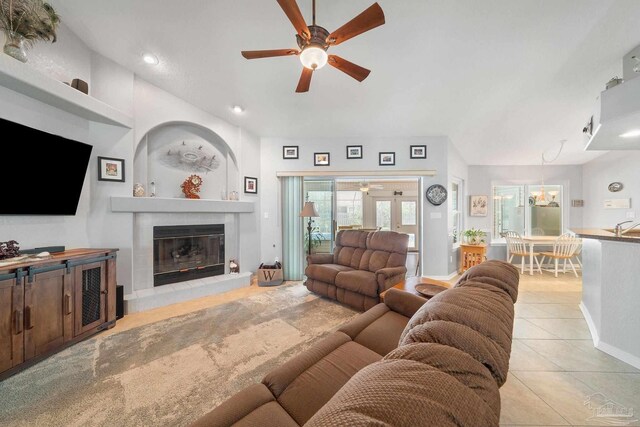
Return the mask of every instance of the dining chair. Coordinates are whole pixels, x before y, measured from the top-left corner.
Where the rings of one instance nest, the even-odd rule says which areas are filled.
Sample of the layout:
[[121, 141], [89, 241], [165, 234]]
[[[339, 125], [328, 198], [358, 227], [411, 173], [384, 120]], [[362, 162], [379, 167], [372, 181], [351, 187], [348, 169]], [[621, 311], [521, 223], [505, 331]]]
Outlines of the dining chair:
[[576, 277], [579, 277], [572, 261], [572, 257], [576, 256], [576, 252], [580, 245], [580, 239], [571, 233], [565, 233], [556, 239], [553, 246], [553, 252], [542, 252], [542, 263], [544, 263], [545, 258], [548, 257], [554, 260], [555, 268], [555, 277], [558, 277], [559, 260], [563, 260], [563, 273], [566, 273], [567, 261], [570, 264]]
[[[524, 274], [525, 258], [531, 256], [531, 254], [526, 243], [518, 233], [514, 231], [506, 231], [504, 234], [507, 244], [509, 256], [508, 262], [512, 262], [514, 256], [521, 256], [521, 274]], [[541, 264], [537, 258], [540, 254], [533, 251], [533, 257], [537, 265], [538, 270], [542, 275]]]

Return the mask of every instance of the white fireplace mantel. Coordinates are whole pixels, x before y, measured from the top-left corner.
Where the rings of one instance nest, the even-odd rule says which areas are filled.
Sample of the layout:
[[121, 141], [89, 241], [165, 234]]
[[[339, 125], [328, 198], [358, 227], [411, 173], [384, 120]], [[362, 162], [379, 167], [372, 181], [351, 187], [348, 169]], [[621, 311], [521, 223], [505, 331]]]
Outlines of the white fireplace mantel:
[[118, 212], [141, 213], [249, 213], [254, 212], [254, 203], [250, 201], [234, 201], [199, 199], [189, 199], [146, 197], [111, 197], [111, 212]]

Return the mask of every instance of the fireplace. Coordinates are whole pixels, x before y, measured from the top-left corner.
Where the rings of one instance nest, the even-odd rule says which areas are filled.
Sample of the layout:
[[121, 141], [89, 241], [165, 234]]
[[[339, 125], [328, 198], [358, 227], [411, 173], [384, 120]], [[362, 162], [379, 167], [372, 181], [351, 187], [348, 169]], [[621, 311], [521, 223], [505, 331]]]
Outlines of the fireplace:
[[188, 225], [186, 226], [154, 226], [153, 231], [154, 286], [158, 286], [200, 278], [224, 274], [225, 260], [224, 248], [225, 242], [224, 225]]

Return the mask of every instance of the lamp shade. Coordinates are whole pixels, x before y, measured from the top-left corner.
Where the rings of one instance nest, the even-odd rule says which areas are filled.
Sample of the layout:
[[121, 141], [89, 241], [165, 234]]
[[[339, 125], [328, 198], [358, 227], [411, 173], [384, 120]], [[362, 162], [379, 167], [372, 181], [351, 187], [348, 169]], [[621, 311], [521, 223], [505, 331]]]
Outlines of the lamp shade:
[[305, 202], [304, 206], [299, 216], [302, 217], [318, 217], [320, 216], [317, 211], [314, 202]]

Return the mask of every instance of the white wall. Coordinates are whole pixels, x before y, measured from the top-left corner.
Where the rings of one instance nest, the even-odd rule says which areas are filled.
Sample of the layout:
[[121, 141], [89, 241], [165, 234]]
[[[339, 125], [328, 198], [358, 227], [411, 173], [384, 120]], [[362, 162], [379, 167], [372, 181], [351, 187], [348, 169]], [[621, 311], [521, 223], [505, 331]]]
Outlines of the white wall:
[[[406, 170], [415, 171], [415, 176], [423, 176], [425, 188], [433, 184], [447, 185], [447, 147], [450, 141], [445, 137], [405, 137], [401, 138], [352, 138], [310, 139], [261, 138], [261, 205], [262, 212], [261, 227], [262, 261], [271, 261], [276, 257], [282, 258], [282, 235], [280, 205], [280, 184], [275, 173], [282, 171], [325, 171], [329, 174], [338, 176], [345, 171], [362, 171], [365, 176], [367, 171], [388, 170]], [[447, 243], [447, 205], [432, 206], [421, 197], [423, 204], [423, 230], [422, 235], [423, 253], [422, 262], [423, 274], [433, 276], [446, 276], [449, 272]], [[331, 165], [327, 167], [313, 167], [313, 152], [327, 152], [331, 153]], [[409, 145], [427, 145], [428, 159], [409, 159]], [[378, 166], [378, 152], [396, 152], [396, 165], [387, 167]], [[282, 149], [283, 145], [299, 145], [299, 159], [293, 160], [282, 159]], [[346, 145], [363, 145], [363, 159], [346, 159]], [[437, 170], [436, 177], [424, 176], [427, 170]]]
[[[585, 202], [583, 224], [585, 228], [613, 228], [616, 223], [628, 220], [640, 221], [640, 151], [612, 151], [588, 163], [583, 166], [583, 193]], [[631, 198], [631, 209], [604, 209], [603, 204], [604, 200], [613, 198]], [[623, 190], [617, 193], [608, 192], [608, 185], [615, 181], [622, 182], [624, 186]], [[636, 218], [627, 218], [627, 213], [631, 213]]]

